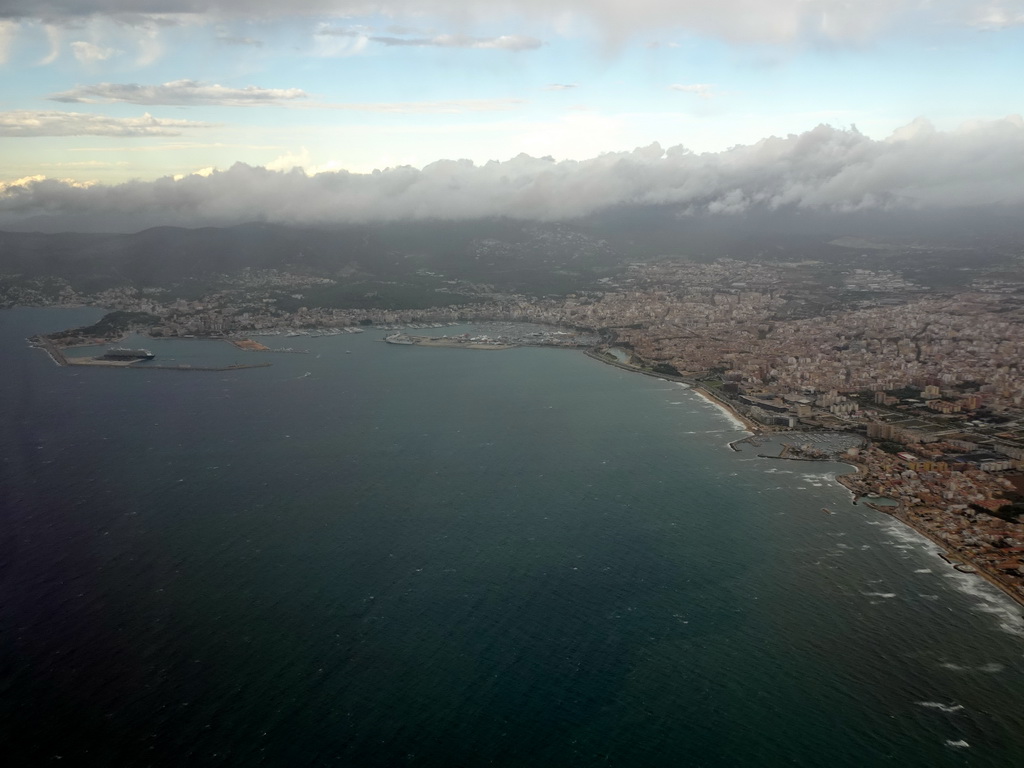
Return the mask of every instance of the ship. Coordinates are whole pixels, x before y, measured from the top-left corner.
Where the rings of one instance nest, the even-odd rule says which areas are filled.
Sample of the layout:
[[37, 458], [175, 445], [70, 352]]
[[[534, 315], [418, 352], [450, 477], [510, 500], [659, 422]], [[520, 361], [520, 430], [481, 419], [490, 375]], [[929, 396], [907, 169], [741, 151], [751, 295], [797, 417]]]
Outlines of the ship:
[[139, 348], [135, 349], [120, 347], [112, 347], [107, 350], [102, 359], [113, 360], [150, 360], [156, 357], [154, 353], [146, 349]]

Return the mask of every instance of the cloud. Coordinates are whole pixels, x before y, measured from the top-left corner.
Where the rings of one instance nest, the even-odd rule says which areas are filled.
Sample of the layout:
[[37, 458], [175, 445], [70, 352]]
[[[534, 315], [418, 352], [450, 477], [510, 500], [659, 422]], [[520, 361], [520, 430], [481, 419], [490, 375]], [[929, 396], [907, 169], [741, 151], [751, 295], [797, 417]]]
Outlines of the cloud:
[[11, 194], [17, 195], [28, 186], [32, 186], [44, 184], [48, 182], [57, 184], [68, 189], [85, 189], [93, 185], [91, 182], [79, 182], [69, 179], [50, 180], [43, 173], [25, 177], [8, 182], [0, 181], [0, 199]]
[[429, 47], [504, 50], [514, 52], [537, 49], [544, 45], [543, 41], [533, 37], [518, 35], [504, 35], [492, 37], [476, 37], [460, 34], [424, 34], [418, 30], [390, 27], [391, 35], [376, 35], [373, 28], [361, 25], [337, 27], [321, 23], [317, 28], [316, 35], [322, 37], [357, 38], [366, 42], [372, 42], [391, 47]]
[[570, 219], [620, 205], [669, 205], [688, 214], [731, 214], [755, 211], [945, 210], [1000, 207], [1008, 211], [1024, 206], [1024, 120], [1015, 115], [1001, 120], [968, 124], [955, 131], [941, 132], [921, 119], [879, 142], [856, 131], [821, 125], [802, 134], [771, 138], [718, 153], [695, 154], [678, 145], [667, 150], [657, 144], [582, 161], [556, 161], [525, 156], [478, 165], [466, 160], [440, 160], [421, 169], [398, 167], [363, 175], [340, 171], [309, 174], [295, 167], [304, 155], [285, 156], [275, 161], [276, 170], [239, 164], [204, 177], [190, 176], [82, 189], [51, 180], [26, 182], [0, 196], [0, 211], [6, 218], [44, 213], [157, 218], [194, 225], [263, 219], [283, 223], [332, 223], [424, 219], [467, 219], [496, 216], [538, 220]]
[[14, 21], [6, 20], [0, 22], [0, 65], [6, 64], [9, 58], [11, 46], [20, 28], [20, 24]]
[[[373, 33], [374, 28], [362, 25], [340, 27], [322, 23], [317, 26], [315, 33], [317, 36], [332, 37], [366, 37]], [[395, 34], [402, 34], [401, 31]]]
[[976, 14], [972, 22], [973, 26], [985, 29], [995, 30], [1024, 25], [1024, 9], [1017, 2], [1016, 9], [1005, 7], [1013, 3], [997, 3], [995, 4], [983, 4]]
[[49, 51], [47, 55], [39, 61], [39, 65], [43, 66], [48, 65], [56, 61], [60, 54], [63, 39], [62, 30], [55, 26], [49, 24], [44, 26], [45, 31], [49, 47]]
[[471, 99], [411, 102], [345, 102], [339, 103], [308, 101], [309, 94], [300, 89], [264, 89], [253, 86], [237, 89], [185, 80], [152, 86], [106, 83], [83, 86], [49, 96], [50, 100], [65, 103], [130, 103], [142, 105], [191, 106], [272, 106], [287, 105], [300, 108], [388, 114], [463, 114], [510, 111], [527, 102], [520, 99]]
[[264, 44], [263, 41], [249, 37], [236, 36], [225, 33], [219, 33], [216, 39], [220, 42], [226, 45], [247, 46], [262, 48]]
[[329, 109], [390, 114], [456, 114], [503, 111], [514, 109], [525, 102], [519, 99], [463, 99], [463, 100], [403, 102], [329, 103], [313, 103], [309, 107]]
[[618, 39], [644, 31], [680, 30], [742, 43], [863, 42], [888, 29], [924, 29], [952, 24], [968, 26], [990, 18], [989, 26], [1005, 26], [1024, 15], [1021, 0], [857, 0], [774, 0], [765, 3], [752, 0], [526, 0], [493, 0], [485, 4], [474, 0], [291, 0], [285, 4], [275, 0], [5, 0], [0, 8], [0, 18], [31, 18], [57, 22], [92, 16], [141, 17], [155, 13], [166, 19], [177, 14], [212, 18], [305, 16], [316, 18], [350, 18], [360, 16], [384, 16], [399, 21], [415, 21], [430, 16], [461, 24], [513, 20], [556, 27], [581, 21], [592, 24], [607, 37]]
[[185, 130], [212, 127], [211, 123], [155, 118], [147, 113], [139, 118], [118, 118], [101, 115], [70, 112], [15, 110], [0, 113], [0, 137], [41, 137], [94, 135], [102, 136], [178, 136]]
[[544, 90], [553, 91], [560, 91], [573, 89], [578, 87], [577, 84], [566, 84], [555, 83], [544, 86]]
[[421, 37], [417, 38], [403, 37], [369, 36], [370, 41], [389, 46], [432, 47], [503, 50], [515, 52], [538, 49], [543, 46], [543, 41], [532, 37], [516, 35], [505, 35], [487, 38], [473, 37], [463, 35], [443, 34], [427, 38]]
[[71, 42], [70, 46], [75, 57], [80, 63], [90, 63], [107, 60], [123, 52], [113, 48], [105, 48], [89, 42], [79, 41]]
[[715, 86], [708, 84], [673, 84], [668, 87], [671, 90], [693, 94], [703, 99], [711, 99], [713, 96], [711, 89]]
[[179, 80], [157, 85], [103, 83], [81, 86], [49, 96], [50, 100], [65, 103], [102, 103], [121, 102], [145, 105], [208, 105], [233, 106], [274, 105], [309, 98], [309, 94], [300, 89], [269, 89], [250, 86], [243, 88], [232, 88], [190, 80]]

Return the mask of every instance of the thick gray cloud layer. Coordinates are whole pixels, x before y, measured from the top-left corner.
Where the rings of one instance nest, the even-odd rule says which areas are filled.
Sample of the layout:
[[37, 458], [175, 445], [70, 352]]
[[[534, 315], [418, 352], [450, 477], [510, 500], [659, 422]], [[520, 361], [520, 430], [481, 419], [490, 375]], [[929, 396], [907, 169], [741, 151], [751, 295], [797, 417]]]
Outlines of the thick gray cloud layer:
[[308, 98], [308, 94], [300, 89], [269, 89], [252, 86], [241, 88], [232, 88], [190, 80], [179, 80], [158, 85], [103, 83], [79, 86], [67, 91], [51, 95], [50, 100], [68, 103], [96, 103], [125, 102], [144, 105], [211, 105], [234, 106], [268, 105]]
[[432, 14], [462, 21], [477, 21], [501, 17], [561, 22], [568, 18], [588, 19], [614, 38], [640, 30], [682, 28], [731, 40], [783, 43], [795, 40], [830, 41], [867, 39], [886, 26], [969, 24], [984, 27], [1002, 27], [1024, 23], [1024, 2], [1020, 0], [799, 0], [577, 0], [493, 0], [484, 4], [475, 0], [291, 0], [286, 4], [275, 0], [0, 0], [0, 18], [37, 18], [54, 21], [97, 15], [170, 15], [273, 17], [296, 14], [326, 17], [347, 17], [378, 13], [395, 18], [410, 19]]
[[14, 110], [0, 113], [0, 136], [6, 137], [81, 136], [179, 136], [184, 130], [210, 127], [211, 123], [174, 119], [156, 118], [147, 113], [138, 118], [119, 118], [85, 113], [50, 111]]
[[971, 124], [952, 132], [938, 132], [924, 120], [910, 124], [883, 141], [872, 140], [854, 129], [844, 130], [823, 125], [799, 135], [767, 139], [719, 153], [694, 154], [679, 146], [665, 150], [657, 144], [627, 152], [606, 154], [590, 160], [557, 162], [521, 155], [510, 160], [477, 166], [468, 161], [442, 160], [422, 169], [402, 167], [366, 174], [324, 173], [311, 177], [300, 171], [280, 172], [239, 164], [211, 175], [83, 188], [54, 180], [26, 181], [1, 188], [0, 211], [8, 222], [15, 215], [136, 216], [194, 225], [261, 219], [283, 223], [332, 223], [424, 219], [467, 219], [492, 216], [545, 220], [575, 218], [615, 205], [670, 204], [690, 214], [802, 209], [831, 211], [972, 208], [984, 206], [1024, 208], [1024, 120], [1015, 115], [1001, 120]]

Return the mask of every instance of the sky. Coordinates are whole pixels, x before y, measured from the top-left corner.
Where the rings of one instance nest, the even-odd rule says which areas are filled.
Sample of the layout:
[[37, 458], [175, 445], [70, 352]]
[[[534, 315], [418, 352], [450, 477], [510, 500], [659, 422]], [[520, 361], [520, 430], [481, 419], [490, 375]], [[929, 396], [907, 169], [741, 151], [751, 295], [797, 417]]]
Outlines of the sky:
[[174, 210], [179, 220], [216, 216], [306, 221], [510, 215], [531, 218], [565, 218], [624, 202], [671, 202], [687, 209], [728, 214], [755, 205], [853, 209], [878, 206], [1017, 205], [1024, 203], [1024, 129], [1020, 73], [1024, 71], [1024, 0], [461, 0], [0, 0], [0, 223], [46, 214]]

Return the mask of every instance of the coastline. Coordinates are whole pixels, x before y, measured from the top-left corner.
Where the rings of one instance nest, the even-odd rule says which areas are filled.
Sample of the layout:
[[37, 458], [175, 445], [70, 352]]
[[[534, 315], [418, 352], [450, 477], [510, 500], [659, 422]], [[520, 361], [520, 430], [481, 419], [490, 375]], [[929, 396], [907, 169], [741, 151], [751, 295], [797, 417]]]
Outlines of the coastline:
[[[1024, 596], [1015, 585], [1005, 581], [984, 564], [977, 561], [969, 554], [961, 552], [934, 533], [903, 504], [889, 508], [870, 504], [866, 505], [893, 518], [933, 543], [942, 551], [954, 555], [965, 564], [970, 565], [977, 574], [1024, 609]], [[681, 377], [644, 370], [610, 358], [592, 349], [586, 349], [585, 354], [604, 363], [631, 372], [655, 377], [664, 381], [685, 384], [700, 397], [719, 409], [737, 428], [751, 435], [761, 435], [771, 431], [742, 414], [728, 402], [698, 382]], [[269, 363], [220, 367], [148, 365], [134, 365], [135, 361], [106, 361], [89, 358], [66, 358], [62, 350], [95, 344], [91, 342], [62, 346], [43, 336], [28, 339], [33, 346], [44, 349], [56, 365], [92, 365], [106, 367], [131, 367], [142, 369], [225, 371], [269, 366]], [[834, 480], [850, 492], [854, 503], [864, 494], [866, 482], [872, 478], [867, 466], [847, 459], [839, 460], [853, 467], [855, 472], [835, 476]], [[424, 346], [455, 346], [472, 349], [506, 349], [516, 345], [485, 344], [434, 340], [426, 337], [409, 337], [416, 339], [413, 343]], [[257, 342], [251, 342], [249, 349], [272, 351]], [[116, 339], [106, 339], [104, 343], [115, 343], [127, 337], [122, 336]], [[223, 339], [240, 348], [246, 348], [232, 339]]]
[[719, 399], [710, 393], [705, 388], [691, 384], [691, 390], [696, 394], [722, 411], [734, 424], [753, 435], [759, 435], [764, 433], [763, 427], [740, 413], [729, 404]]
[[[942, 550], [940, 555], [945, 560], [953, 565], [954, 569], [966, 575], [978, 575], [1013, 601], [1020, 607], [1024, 609], [1024, 595], [1014, 589], [1014, 585], [1002, 581], [997, 574], [992, 573], [985, 565], [978, 562], [968, 555], [953, 548], [923, 525], [916, 521], [912, 515], [908, 514], [902, 505], [892, 508], [895, 512], [886, 512], [885, 508], [868, 504], [871, 508], [888, 515], [930, 541]], [[974, 572], [959, 571], [953, 562], [952, 557], [973, 568]]]
[[[1015, 589], [1015, 585], [1004, 582], [998, 575], [993, 573], [983, 564], [978, 562], [971, 556], [958, 550], [938, 536], [919, 521], [915, 517], [902, 502], [896, 506], [887, 507], [866, 502], [864, 505], [893, 519], [930, 541], [940, 549], [940, 556], [947, 562], [952, 563], [952, 557], [975, 569], [972, 575], [978, 575], [1024, 609], [1024, 595]], [[865, 467], [855, 462], [844, 461], [856, 469], [856, 473], [837, 476], [835, 481], [850, 491], [856, 501], [861, 495], [861, 491], [853, 486], [854, 479], [868, 476]], [[959, 571], [966, 574], [970, 572]]]
[[[939, 547], [942, 553], [953, 556], [974, 569], [974, 574], [979, 576], [1020, 607], [1024, 609], [1024, 595], [1015, 589], [1014, 585], [1005, 582], [971, 557], [952, 547], [915, 520], [902, 504], [889, 508], [871, 504], [865, 505], [892, 518]], [[642, 370], [605, 357], [592, 350], [586, 350], [587, 355], [602, 362], [625, 370], [654, 376], [665, 380], [688, 384], [695, 393], [717, 407], [737, 425], [754, 435], [764, 434], [766, 430], [708, 391], [697, 383]], [[863, 489], [858, 487], [868, 475], [866, 465], [844, 459], [839, 461], [854, 468], [855, 472], [835, 476], [835, 481], [850, 492], [854, 505], [863, 493]], [[730, 447], [735, 451], [735, 446], [730, 443]]]
[[695, 381], [652, 371], [646, 371], [620, 361], [611, 359], [599, 353], [594, 349], [583, 350], [587, 356], [606, 364], [631, 372], [654, 377], [670, 382], [686, 384], [696, 394], [718, 408], [738, 426], [744, 430], [756, 435], [762, 434], [766, 431], [762, 425], [758, 424], [737, 411], [734, 407], [719, 398]]

